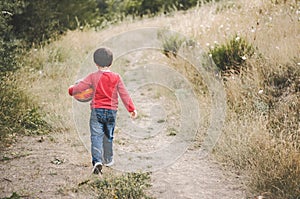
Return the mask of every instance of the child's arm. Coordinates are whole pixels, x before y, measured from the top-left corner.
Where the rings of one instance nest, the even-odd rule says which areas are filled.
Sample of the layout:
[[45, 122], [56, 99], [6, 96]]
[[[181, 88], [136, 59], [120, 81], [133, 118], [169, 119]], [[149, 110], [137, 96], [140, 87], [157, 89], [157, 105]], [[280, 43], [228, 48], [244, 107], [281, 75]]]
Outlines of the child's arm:
[[136, 118], [137, 116], [137, 112], [134, 105], [132, 100], [121, 78], [121, 76], [118, 84], [118, 92], [121, 99], [124, 105], [130, 114], [132, 118]]
[[80, 80], [74, 85], [70, 86], [68, 90], [69, 94], [70, 95], [72, 96], [85, 90], [91, 87], [92, 85], [92, 79], [89, 74], [89, 76], [88, 76], [82, 80]]

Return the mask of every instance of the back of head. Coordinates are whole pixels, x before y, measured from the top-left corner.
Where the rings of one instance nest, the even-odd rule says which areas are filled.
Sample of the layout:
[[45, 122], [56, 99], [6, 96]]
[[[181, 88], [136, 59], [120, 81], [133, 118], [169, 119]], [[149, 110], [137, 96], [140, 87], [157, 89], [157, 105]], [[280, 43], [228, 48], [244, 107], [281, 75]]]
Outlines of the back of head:
[[105, 48], [101, 48], [97, 49], [94, 53], [94, 62], [99, 66], [103, 67], [110, 66], [112, 63], [113, 59], [113, 55], [111, 51], [109, 49]]

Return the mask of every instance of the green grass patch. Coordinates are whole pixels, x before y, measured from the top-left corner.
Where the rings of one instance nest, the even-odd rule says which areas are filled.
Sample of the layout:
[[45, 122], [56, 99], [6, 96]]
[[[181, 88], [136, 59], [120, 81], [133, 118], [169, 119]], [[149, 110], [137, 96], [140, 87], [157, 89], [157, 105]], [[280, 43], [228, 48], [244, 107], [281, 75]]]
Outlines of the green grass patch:
[[5, 197], [0, 199], [19, 199], [23, 197], [21, 196], [15, 192], [14, 191], [10, 197]]
[[89, 186], [95, 190], [97, 194], [99, 199], [123, 198], [130, 199], [139, 199], [137, 198], [151, 199], [152, 197], [147, 194], [146, 191], [150, 186], [151, 188], [150, 179], [150, 173], [126, 173], [119, 176], [107, 176], [102, 179], [98, 179], [90, 183], [89, 182]]

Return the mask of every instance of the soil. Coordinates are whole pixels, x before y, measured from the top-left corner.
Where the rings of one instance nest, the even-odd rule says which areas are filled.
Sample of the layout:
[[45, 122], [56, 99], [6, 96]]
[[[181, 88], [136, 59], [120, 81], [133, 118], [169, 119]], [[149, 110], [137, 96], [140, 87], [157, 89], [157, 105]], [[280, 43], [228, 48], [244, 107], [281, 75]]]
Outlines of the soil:
[[[11, 196], [14, 192], [25, 198], [94, 198], [93, 192], [78, 191], [78, 185], [83, 182], [92, 177], [91, 172], [90, 155], [75, 133], [67, 133], [65, 134], [54, 134], [47, 136], [39, 136], [23, 137], [16, 143], [2, 152], [2, 157], [0, 169], [1, 173], [0, 186], [0, 198]], [[245, 198], [245, 187], [238, 175], [223, 170], [219, 164], [210, 158], [199, 158], [199, 153], [195, 150], [188, 150], [173, 164], [167, 168], [155, 171], [151, 173], [152, 184], [152, 188], [148, 191], [157, 198], [175, 198], [206, 199], [220, 198], [224, 199], [228, 198], [237, 199]], [[104, 167], [104, 174], [109, 171]]]

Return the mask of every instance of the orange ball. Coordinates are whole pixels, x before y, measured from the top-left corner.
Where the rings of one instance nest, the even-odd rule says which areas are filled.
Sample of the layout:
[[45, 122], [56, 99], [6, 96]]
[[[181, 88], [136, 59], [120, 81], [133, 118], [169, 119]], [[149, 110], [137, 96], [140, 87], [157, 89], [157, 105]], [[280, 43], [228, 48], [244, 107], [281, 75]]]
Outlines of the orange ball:
[[93, 88], [89, 88], [79, 93], [77, 93], [74, 95], [73, 96], [77, 101], [82, 102], [87, 102], [91, 100], [92, 100], [94, 92], [94, 89]]

